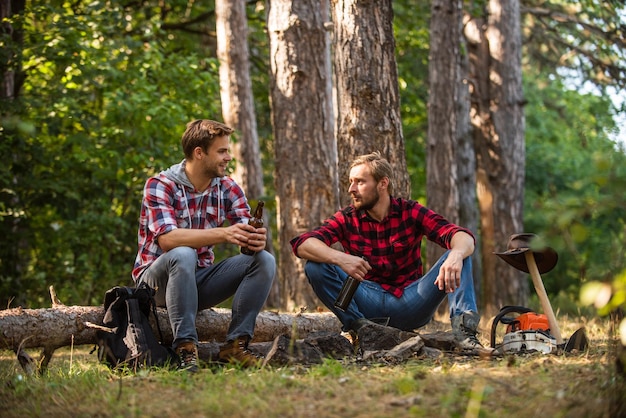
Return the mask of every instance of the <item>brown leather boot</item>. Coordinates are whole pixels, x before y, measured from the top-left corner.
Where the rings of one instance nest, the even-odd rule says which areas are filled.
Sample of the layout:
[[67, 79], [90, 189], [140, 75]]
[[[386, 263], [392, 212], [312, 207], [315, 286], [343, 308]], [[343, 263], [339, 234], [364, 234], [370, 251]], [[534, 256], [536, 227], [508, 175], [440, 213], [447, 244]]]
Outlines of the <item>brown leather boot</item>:
[[238, 364], [244, 367], [260, 367], [263, 358], [251, 352], [248, 348], [248, 343], [249, 339], [244, 337], [239, 337], [233, 341], [229, 341], [221, 347], [218, 357], [220, 361], [234, 364]]
[[197, 348], [195, 342], [190, 341], [180, 343], [176, 349], [176, 353], [179, 358], [179, 370], [185, 370], [194, 373], [199, 370], [198, 363], [198, 355]]

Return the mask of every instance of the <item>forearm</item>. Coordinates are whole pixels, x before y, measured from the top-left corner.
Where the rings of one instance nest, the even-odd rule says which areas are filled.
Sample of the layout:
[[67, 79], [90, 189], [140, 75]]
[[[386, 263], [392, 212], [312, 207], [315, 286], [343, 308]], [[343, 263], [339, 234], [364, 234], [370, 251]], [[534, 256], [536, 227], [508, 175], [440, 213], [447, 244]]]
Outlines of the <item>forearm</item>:
[[367, 261], [360, 257], [350, 255], [328, 246], [323, 242], [315, 238], [309, 238], [300, 245], [297, 252], [299, 257], [312, 261], [320, 263], [324, 263], [336, 265], [340, 268], [347, 274], [354, 277], [359, 281], [363, 280], [367, 273], [372, 267]]
[[158, 237], [159, 246], [165, 251], [181, 246], [185, 246], [197, 249], [206, 246], [210, 246], [226, 242], [225, 234], [224, 228], [194, 229], [187, 229], [179, 228], [171, 231]]
[[462, 257], [463, 260], [468, 257], [474, 253], [475, 247], [474, 238], [470, 235], [462, 231], [458, 231], [452, 238], [450, 244], [450, 250], [459, 253]]
[[330, 247], [323, 242], [315, 238], [308, 238], [297, 249], [297, 255], [301, 258], [320, 263], [325, 263], [339, 265], [339, 260], [343, 253]]

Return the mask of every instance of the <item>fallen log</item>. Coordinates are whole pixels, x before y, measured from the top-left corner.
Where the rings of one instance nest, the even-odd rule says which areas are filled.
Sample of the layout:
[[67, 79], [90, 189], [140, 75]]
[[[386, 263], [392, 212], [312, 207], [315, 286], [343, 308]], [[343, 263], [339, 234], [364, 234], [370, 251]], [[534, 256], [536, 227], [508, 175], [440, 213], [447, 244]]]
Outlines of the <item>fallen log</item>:
[[[14, 351], [21, 366], [28, 373], [41, 373], [47, 366], [57, 348], [79, 345], [96, 345], [96, 332], [104, 317], [104, 307], [76, 306], [66, 306], [60, 303], [51, 285], [52, 309], [27, 309], [19, 308], [0, 310], [0, 348]], [[338, 359], [354, 356], [352, 344], [341, 335], [341, 324], [332, 312], [304, 313], [282, 313], [271, 311], [262, 311], [257, 318], [252, 347], [266, 356], [266, 364], [282, 365], [292, 363], [315, 363], [329, 357]], [[453, 349], [451, 336], [446, 333], [418, 334], [397, 330], [397, 335], [380, 335], [370, 331], [359, 332], [361, 350], [370, 351], [366, 357], [398, 361], [420, 353], [437, 357], [444, 350]], [[214, 361], [220, 345], [225, 339], [231, 318], [231, 309], [214, 308], [199, 312], [196, 319], [199, 341], [199, 354], [203, 360]], [[157, 308], [157, 320], [151, 315], [151, 325], [155, 332], [160, 329], [164, 344], [171, 345], [173, 337], [166, 309]], [[37, 361], [26, 352], [26, 348], [43, 348], [40, 357]]]
[[[61, 347], [96, 343], [96, 329], [89, 324], [101, 324], [104, 314], [103, 307], [73, 306], [66, 306], [55, 304], [53, 308], [35, 309], [27, 309], [19, 308], [0, 310], [0, 348], [17, 352], [19, 348], [42, 348], [49, 352]], [[263, 311], [258, 315], [255, 331], [254, 342], [272, 341], [279, 335], [289, 335], [295, 338], [304, 338], [313, 332], [326, 331], [341, 332], [341, 324], [331, 312], [313, 313], [281, 313], [270, 311]], [[224, 341], [231, 318], [231, 309], [214, 308], [199, 312], [196, 322], [200, 341]], [[157, 312], [159, 326], [163, 334], [163, 343], [171, 344], [173, 337], [166, 310], [159, 308]], [[158, 336], [153, 318], [151, 318], [153, 328]]]

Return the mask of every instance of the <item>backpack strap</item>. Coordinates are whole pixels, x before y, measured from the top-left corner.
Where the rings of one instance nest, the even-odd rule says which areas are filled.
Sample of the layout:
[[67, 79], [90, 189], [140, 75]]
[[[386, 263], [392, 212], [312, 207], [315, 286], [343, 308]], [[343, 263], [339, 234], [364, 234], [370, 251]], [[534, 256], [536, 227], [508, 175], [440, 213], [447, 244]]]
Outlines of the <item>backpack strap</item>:
[[145, 289], [147, 292], [149, 298], [148, 301], [150, 307], [153, 315], [154, 315], [155, 321], [159, 335], [159, 343], [163, 343], [163, 336], [161, 328], [159, 322], [159, 320], [156, 309], [156, 303], [154, 297], [155, 291], [146, 283], [141, 279], [138, 284], [137, 289]]

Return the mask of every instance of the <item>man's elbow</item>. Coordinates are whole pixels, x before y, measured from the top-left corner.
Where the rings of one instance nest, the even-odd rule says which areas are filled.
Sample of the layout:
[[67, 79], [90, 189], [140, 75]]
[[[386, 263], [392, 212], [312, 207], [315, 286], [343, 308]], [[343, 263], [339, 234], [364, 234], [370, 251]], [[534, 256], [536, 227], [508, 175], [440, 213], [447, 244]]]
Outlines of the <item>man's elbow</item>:
[[458, 231], [452, 238], [451, 247], [461, 249], [465, 252], [466, 256], [472, 255], [475, 250], [475, 240], [473, 236], [464, 231]]
[[309, 249], [311, 245], [311, 239], [310, 237], [305, 239], [297, 245], [293, 247], [293, 252], [296, 257], [300, 258], [307, 259], [307, 255], [309, 254]]
[[466, 244], [468, 249], [467, 250], [469, 254], [467, 255], [471, 255], [474, 253], [475, 249], [475, 240], [473, 236], [469, 234], [465, 233], [466, 237]]
[[176, 245], [174, 245], [173, 241], [169, 235], [169, 233], [164, 233], [166, 234], [159, 235], [156, 240], [157, 245], [164, 251], [166, 252], [172, 249]]

